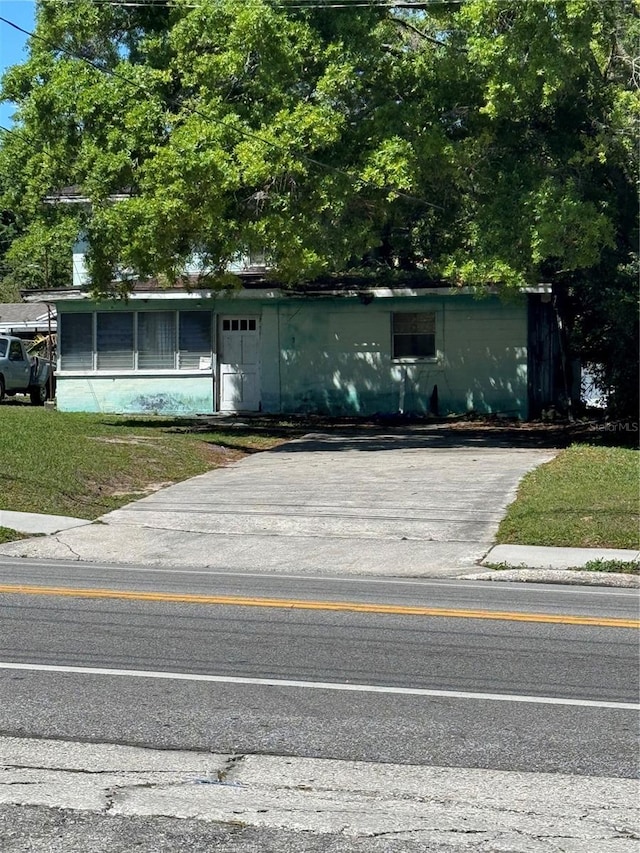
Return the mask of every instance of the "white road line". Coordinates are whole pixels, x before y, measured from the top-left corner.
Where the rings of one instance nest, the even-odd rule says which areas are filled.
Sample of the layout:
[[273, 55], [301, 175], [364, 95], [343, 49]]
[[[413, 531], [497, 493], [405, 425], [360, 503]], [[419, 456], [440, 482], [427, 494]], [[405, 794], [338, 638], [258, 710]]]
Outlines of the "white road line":
[[360, 684], [288, 680], [275, 679], [157, 671], [135, 670], [28, 663], [0, 662], [0, 670], [11, 670], [144, 678], [213, 683], [326, 690], [457, 699], [467, 699], [489, 701], [502, 701], [520, 703], [601, 708], [620, 710], [640, 710], [640, 704], [526, 695], [482, 693]]

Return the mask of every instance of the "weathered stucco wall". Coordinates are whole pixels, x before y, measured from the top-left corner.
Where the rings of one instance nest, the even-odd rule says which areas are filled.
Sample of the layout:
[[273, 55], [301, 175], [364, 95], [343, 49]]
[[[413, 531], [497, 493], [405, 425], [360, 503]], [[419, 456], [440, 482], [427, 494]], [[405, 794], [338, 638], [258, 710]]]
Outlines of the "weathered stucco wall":
[[[439, 414], [475, 412], [527, 416], [527, 310], [525, 298], [505, 304], [495, 297], [480, 299], [460, 294], [404, 297], [376, 297], [365, 304], [357, 298], [282, 299], [278, 300], [230, 299], [180, 303], [149, 299], [143, 304], [114, 305], [111, 310], [210, 310], [216, 316], [249, 314], [260, 317], [261, 408], [265, 412], [318, 413], [365, 415], [377, 413], [425, 413], [433, 410], [436, 385]], [[96, 372], [58, 374], [58, 408], [68, 411], [185, 414], [213, 412], [216, 408], [213, 374], [175, 371], [158, 375]], [[402, 311], [435, 313], [436, 356], [430, 360], [393, 360], [392, 356], [392, 313]], [[71, 305], [59, 304], [58, 312], [91, 310], [92, 306], [86, 302]]]
[[[527, 390], [527, 325], [525, 300], [506, 304], [495, 298], [478, 300], [465, 296], [457, 296], [402, 299], [378, 299], [366, 306], [357, 301], [327, 300], [315, 303], [288, 303], [279, 310], [279, 394], [265, 394], [263, 401], [266, 410], [278, 410], [278, 396], [283, 411], [330, 412], [337, 414], [365, 414], [396, 412], [427, 413], [436, 385], [440, 414], [472, 411], [526, 416]], [[394, 362], [392, 354], [391, 312], [408, 310], [436, 312], [436, 358], [432, 360]]]
[[57, 383], [56, 401], [59, 410], [104, 413], [192, 415], [213, 412], [213, 377], [184, 375], [174, 376], [104, 376], [93, 375], [89, 376], [62, 376]]

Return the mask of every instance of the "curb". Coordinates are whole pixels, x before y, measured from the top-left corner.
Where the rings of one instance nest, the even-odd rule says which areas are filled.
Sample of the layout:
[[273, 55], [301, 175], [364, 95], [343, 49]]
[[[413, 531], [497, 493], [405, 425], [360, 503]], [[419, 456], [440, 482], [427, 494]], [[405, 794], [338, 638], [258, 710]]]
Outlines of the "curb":
[[546, 569], [524, 567], [520, 568], [504, 569], [477, 572], [470, 574], [458, 575], [456, 579], [508, 582], [519, 582], [614, 587], [632, 589], [640, 588], [640, 576], [621, 573], [612, 573], [593, 571], [584, 571], [564, 569]]

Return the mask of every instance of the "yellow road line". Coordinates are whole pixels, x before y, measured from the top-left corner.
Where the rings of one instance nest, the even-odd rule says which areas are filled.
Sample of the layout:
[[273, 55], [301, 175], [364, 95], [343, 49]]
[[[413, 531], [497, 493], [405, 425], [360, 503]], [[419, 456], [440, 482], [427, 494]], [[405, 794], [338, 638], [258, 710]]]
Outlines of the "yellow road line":
[[455, 609], [360, 603], [356, 602], [286, 599], [234, 596], [224, 596], [81, 588], [56, 587], [25, 585], [0, 585], [0, 593], [11, 594], [54, 596], [95, 599], [99, 598], [166, 603], [174, 603], [330, 611], [412, 616], [460, 618], [603, 627], [627, 628], [640, 629], [640, 620], [616, 618], [504, 611]]

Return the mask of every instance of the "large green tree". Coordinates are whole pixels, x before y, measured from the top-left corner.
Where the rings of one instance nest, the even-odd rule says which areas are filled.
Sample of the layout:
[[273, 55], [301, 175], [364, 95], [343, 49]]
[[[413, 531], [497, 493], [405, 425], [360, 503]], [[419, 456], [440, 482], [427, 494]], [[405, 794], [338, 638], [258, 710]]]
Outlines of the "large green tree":
[[[174, 281], [194, 256], [201, 258], [203, 272], [222, 281], [229, 259], [248, 250], [266, 252], [274, 277], [288, 283], [359, 268], [396, 276], [412, 269], [457, 284], [510, 288], [550, 281], [576, 341], [588, 358], [604, 366], [603, 384], [619, 385], [621, 372], [607, 365], [611, 335], [624, 342], [620, 358], [637, 365], [632, 349], [636, 325], [638, 66], [634, 53], [639, 34], [637, 6], [630, 0], [441, 0], [401, 9], [378, 4], [252, 0], [178, 0], [127, 5], [86, 0], [50, 0], [40, 3], [28, 60], [5, 75], [2, 94], [17, 103], [16, 133], [3, 135], [0, 162], [7, 177], [5, 203], [25, 226], [10, 250], [14, 262], [55, 233], [66, 238], [73, 225], [91, 238], [90, 268], [95, 291], [110, 292], [117, 267]], [[71, 185], [79, 187], [91, 204], [72, 208], [42, 204], [54, 190]]]
[[[38, 215], [43, 199], [59, 186], [78, 185], [92, 202], [83, 225], [90, 235], [92, 276], [96, 288], [109, 288], [116, 262], [143, 275], [177, 276], [194, 253], [202, 258], [204, 268], [222, 272], [232, 257], [246, 250], [265, 251], [277, 277], [289, 281], [345, 268], [380, 243], [381, 231], [393, 229], [399, 207], [430, 211], [437, 168], [418, 176], [426, 157], [413, 149], [422, 127], [438, 120], [425, 114], [406, 139], [416, 100], [428, 102], [417, 90], [411, 57], [403, 53], [404, 39], [385, 9], [292, 9], [263, 0], [205, 0], [195, 7], [188, 2], [130, 7], [76, 0], [41, 4], [29, 60], [6, 75], [3, 92], [18, 103], [18, 126], [26, 132], [5, 140], [6, 154], [23, 179], [16, 182], [13, 201]], [[125, 190], [131, 196], [115, 205], [109, 199]]]
[[457, 148], [461, 210], [461, 243], [449, 268], [451, 274], [482, 281], [489, 276], [509, 282], [523, 277], [552, 283], [561, 329], [569, 344], [596, 372], [612, 413], [638, 415], [638, 203], [640, 88], [640, 22], [637, 3], [625, 0], [607, 3], [578, 0], [552, 2], [474, 0], [463, 4], [456, 18], [480, 97], [468, 113], [465, 138]]

